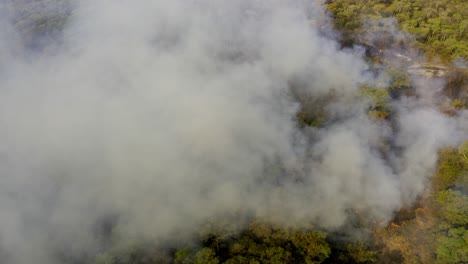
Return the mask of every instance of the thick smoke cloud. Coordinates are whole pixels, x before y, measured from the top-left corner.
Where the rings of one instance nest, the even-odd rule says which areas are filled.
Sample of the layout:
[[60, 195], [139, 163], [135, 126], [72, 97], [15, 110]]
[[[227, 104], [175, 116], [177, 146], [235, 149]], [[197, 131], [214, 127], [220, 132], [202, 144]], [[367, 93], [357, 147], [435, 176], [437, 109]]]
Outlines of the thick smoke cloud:
[[[424, 189], [436, 163], [438, 148], [460, 142], [460, 121], [442, 115], [429, 103], [419, 103], [421, 99], [409, 99], [395, 104], [399, 117], [395, 129], [386, 123], [369, 120], [366, 111], [368, 103], [356, 96], [359, 85], [373, 81], [360, 49], [341, 50], [336, 40], [332, 39], [321, 8], [310, 1], [275, 0], [203, 1], [178, 0], [174, 1], [90, 1], [75, 1], [72, 14], [62, 34], [63, 42], [52, 50], [33, 53], [21, 48], [19, 33], [4, 19], [0, 25], [0, 256], [9, 263], [58, 263], [65, 259], [96, 254], [103, 245], [102, 232], [98, 223], [111, 221], [115, 233], [126, 239], [135, 238], [171, 241], [171, 237], [189, 239], [191, 233], [209, 220], [219, 217], [241, 228], [245, 217], [254, 216], [279, 224], [303, 226], [313, 223], [324, 228], [336, 229], [346, 224], [350, 209], [368, 215], [369, 222], [383, 222], [391, 219], [393, 212], [412, 202]], [[314, 98], [334, 98], [323, 108], [331, 120], [320, 128], [301, 128], [295, 117], [300, 106], [291, 92], [292, 88]], [[380, 143], [390, 139], [397, 149], [384, 155]]]

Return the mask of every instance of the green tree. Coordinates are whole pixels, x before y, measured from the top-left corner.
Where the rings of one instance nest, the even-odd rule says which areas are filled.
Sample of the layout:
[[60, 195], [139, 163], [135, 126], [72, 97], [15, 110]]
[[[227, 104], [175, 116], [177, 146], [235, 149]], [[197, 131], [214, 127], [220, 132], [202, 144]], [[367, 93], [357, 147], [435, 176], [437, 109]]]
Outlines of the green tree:
[[297, 232], [292, 238], [292, 242], [297, 249], [298, 253], [303, 256], [307, 263], [320, 263], [329, 257], [331, 253], [331, 249], [326, 239], [326, 233], [322, 232], [314, 231], [310, 231], [306, 232]]
[[459, 191], [455, 191], [448, 189], [450, 190], [444, 190], [439, 192], [437, 196], [437, 202], [439, 206], [438, 211], [440, 218], [452, 227], [468, 226], [468, 196], [463, 194]]
[[433, 180], [434, 188], [437, 191], [444, 190], [458, 183], [464, 171], [464, 166], [462, 162], [461, 157], [456, 149], [443, 149], [439, 154], [439, 162], [436, 174]]
[[440, 234], [437, 240], [437, 263], [468, 263], [468, 231], [463, 227], [458, 228], [451, 228], [445, 233]]
[[186, 248], [182, 248], [180, 249], [179, 249], [175, 252], [174, 261], [175, 264], [190, 264], [194, 263], [194, 258], [193, 253], [190, 249]]
[[216, 254], [214, 250], [210, 248], [204, 248], [198, 252], [195, 256], [195, 260], [194, 263], [197, 264], [217, 264], [219, 263], [219, 259], [220, 258], [216, 257]]
[[466, 141], [459, 147], [458, 152], [464, 159], [465, 162], [468, 162], [468, 141]]
[[388, 91], [383, 89], [378, 89], [373, 87], [367, 86], [363, 86], [360, 90], [362, 96], [369, 98], [371, 102], [368, 113], [370, 118], [383, 119], [387, 119], [390, 114], [390, 110], [389, 101], [390, 99]]

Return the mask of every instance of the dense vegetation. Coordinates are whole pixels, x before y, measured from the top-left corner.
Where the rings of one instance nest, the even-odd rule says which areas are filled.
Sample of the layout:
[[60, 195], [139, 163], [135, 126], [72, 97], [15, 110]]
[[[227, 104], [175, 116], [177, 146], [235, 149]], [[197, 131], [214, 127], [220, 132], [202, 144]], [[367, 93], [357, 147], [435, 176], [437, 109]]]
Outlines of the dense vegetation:
[[[388, 91], [392, 96], [403, 93], [411, 93], [411, 79], [408, 73], [412, 67], [420, 67], [424, 75], [438, 74], [436, 69], [442, 69], [447, 80], [445, 92], [453, 108], [468, 108], [468, 71], [465, 66], [461, 66], [468, 58], [468, 2], [460, 0], [409, 1], [395, 0], [373, 0], [369, 1], [357, 0], [333, 0], [327, 2], [327, 6], [334, 18], [333, 22], [336, 29], [341, 33], [343, 46], [349, 46], [357, 44], [366, 47], [370, 63], [374, 67], [384, 68], [390, 78]], [[421, 66], [419, 62], [428, 60], [432, 62]], [[380, 113], [381, 117], [385, 116], [384, 112]]]
[[344, 34], [346, 41], [351, 42], [371, 28], [372, 23], [363, 23], [370, 20], [379, 20], [383, 18], [396, 18], [404, 31], [411, 33], [415, 38], [415, 42], [416, 46], [424, 50], [428, 57], [439, 57], [446, 61], [459, 58], [468, 59], [468, 47], [466, 44], [468, 40], [468, 2], [463, 0], [416, 0], [412, 1], [404, 0], [331, 0], [328, 5], [335, 18], [334, 22], [337, 28]]

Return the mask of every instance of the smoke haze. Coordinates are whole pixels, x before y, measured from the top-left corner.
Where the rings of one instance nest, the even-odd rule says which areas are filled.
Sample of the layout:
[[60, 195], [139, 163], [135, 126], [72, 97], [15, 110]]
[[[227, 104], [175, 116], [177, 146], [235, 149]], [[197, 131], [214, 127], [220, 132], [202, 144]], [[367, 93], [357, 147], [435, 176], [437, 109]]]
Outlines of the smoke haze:
[[[313, 223], [323, 228], [336, 229], [347, 223], [349, 209], [367, 214], [369, 223], [389, 221], [396, 210], [413, 202], [426, 186], [435, 166], [439, 148], [460, 143], [466, 127], [466, 116], [448, 117], [438, 112], [425, 89], [431, 89], [427, 82], [419, 84], [421, 96], [392, 103], [397, 115], [395, 124], [369, 119], [367, 115], [368, 102], [357, 96], [359, 85], [379, 81], [369, 71], [361, 49], [341, 49], [320, 6], [312, 1], [274, 0], [202, 1], [177, 0], [99, 1], [83, 0], [74, 2], [73, 11], [60, 37], [60, 43], [39, 51], [28, 49], [19, 33], [11, 24], [11, 9], [4, 8], [0, 28], [0, 257], [10, 263], [60, 263], [64, 251], [72, 257], [96, 254], [102, 246], [102, 235], [96, 224], [111, 218], [113, 231], [121, 236], [155, 240], [190, 239], [191, 233], [209, 220], [220, 217], [241, 228], [248, 215], [276, 223], [301, 227]], [[292, 89], [313, 98], [331, 98], [323, 108], [329, 119], [322, 127], [301, 128], [295, 119], [301, 105], [292, 94]], [[382, 151], [383, 140], [393, 141], [394, 148]]]

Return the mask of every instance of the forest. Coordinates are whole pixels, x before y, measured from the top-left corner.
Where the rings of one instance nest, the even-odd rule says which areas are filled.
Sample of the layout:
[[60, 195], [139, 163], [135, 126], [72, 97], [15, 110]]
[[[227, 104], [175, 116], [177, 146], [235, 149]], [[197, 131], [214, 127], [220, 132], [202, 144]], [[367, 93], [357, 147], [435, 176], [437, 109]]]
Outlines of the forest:
[[[345, 208], [346, 222], [338, 228], [327, 228], [315, 220], [301, 225], [279, 223], [258, 215], [251, 209], [233, 210], [219, 218], [211, 215], [191, 231], [188, 238], [176, 231], [169, 234], [182, 237], [165, 245], [151, 238], [151, 234], [142, 239], [113, 234], [114, 219], [93, 226], [102, 247], [93, 252], [69, 256], [65, 252], [54, 253], [64, 263], [126, 264], [137, 263], [211, 264], [350, 263], [468, 263], [468, 141], [465, 134], [461, 145], [438, 148], [435, 170], [430, 171], [431, 176], [411, 203], [405, 204], [392, 213], [392, 218], [385, 222], [374, 221], [367, 209]], [[460, 0], [329, 0], [320, 2], [333, 28], [333, 37], [340, 50], [359, 49], [363, 54], [364, 62], [370, 73], [376, 76], [383, 72], [384, 78], [372, 83], [358, 83], [357, 92], [349, 97], [358, 102], [365, 101], [365, 114], [371, 124], [385, 124], [393, 131], [398, 129], [398, 120], [405, 112], [397, 109], [406, 98], [418, 98], [418, 82], [443, 83], [436, 94], [435, 107], [446, 119], [464, 117], [468, 108], [468, 1]], [[64, 29], [71, 19], [74, 0], [15, 0], [0, 9], [13, 15], [12, 23], [27, 51], [53, 54], [59, 45], [68, 45], [63, 34]], [[292, 121], [297, 131], [313, 134], [311, 141], [321, 136], [320, 131], [325, 131], [348, 116], [326, 106], [343, 103], [335, 98], [342, 96], [339, 90], [317, 95], [304, 92], [301, 87], [302, 79], [285, 82], [291, 85], [290, 98], [299, 105]], [[388, 137], [378, 139], [376, 150], [384, 161], [389, 156], [402, 154], [401, 146]], [[225, 54], [221, 52], [215, 56], [242, 61], [244, 56], [229, 50]], [[203, 71], [223, 72], [223, 66], [207, 67], [201, 59], [199, 64]], [[8, 249], [3, 249], [1, 236], [8, 233], [0, 229], [0, 257], [8, 255]], [[124, 187], [138, 184], [152, 186], [153, 182], [149, 180], [142, 182], [127, 181]], [[141, 134], [130, 129], [136, 122], [120, 127], [123, 132]], [[230, 115], [226, 114], [216, 123], [222, 125], [230, 120]], [[168, 43], [184, 38], [183, 34], [168, 37]], [[129, 140], [122, 149], [132, 152], [133, 141]], [[217, 174], [224, 169], [207, 161]], [[286, 169], [272, 165], [272, 175]], [[206, 149], [200, 155], [223, 155]], [[92, 162], [82, 162], [73, 167], [94, 166]], [[108, 76], [99, 76], [96, 82], [106, 83]], [[127, 60], [130, 71], [140, 69]], [[65, 165], [53, 172], [59, 174], [67, 170]], [[122, 74], [121, 82], [133, 83]], [[146, 160], [136, 164], [144, 166], [152, 162]], [[185, 59], [189, 62], [200, 59], [194, 56]], [[135, 173], [153, 173], [148, 168]], [[135, 141], [137, 146], [153, 143]], [[176, 199], [156, 196], [175, 203]], [[185, 119], [186, 124], [193, 124], [193, 119]], [[125, 109], [126, 105], [122, 104], [114, 109]], [[140, 223], [152, 223], [152, 219], [146, 219]], [[222, 102], [230, 107], [230, 99]], [[57, 162], [64, 160], [58, 153]], [[246, 55], [254, 49], [248, 46]], [[198, 141], [193, 141], [190, 146], [197, 146]], [[309, 207], [319, 206], [310, 201]], [[188, 212], [180, 217], [191, 217]], [[235, 75], [232, 79], [241, 83]], [[411, 155], [423, 155], [417, 151]], [[121, 73], [117, 70], [108, 75]], [[220, 140], [221, 145], [229, 143]], [[172, 50], [164, 46], [164, 51]], [[113, 93], [119, 94], [117, 87]], [[116, 141], [124, 139], [116, 136]], [[209, 94], [216, 98], [217, 93]], [[117, 167], [125, 170], [130, 167]], [[92, 185], [101, 183], [92, 181]]]
[[366, 30], [370, 30], [365, 25], [367, 20], [378, 20], [382, 18], [392, 18], [397, 20], [402, 30], [412, 35], [414, 39], [413, 45], [422, 50], [429, 59], [433, 58], [437, 58], [443, 61], [449, 61], [459, 59], [468, 59], [467, 43], [468, 39], [468, 13], [466, 2], [461, 0], [405, 1], [378, 0], [366, 1], [353, 0], [349, 1], [333, 0], [328, 2], [328, 7], [333, 14], [336, 27], [343, 33], [345, 39], [351, 42], [356, 41], [356, 36], [362, 35]]

